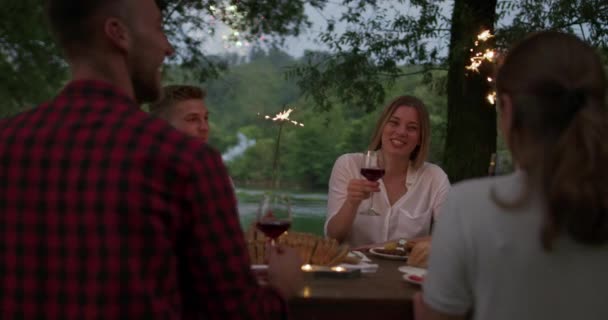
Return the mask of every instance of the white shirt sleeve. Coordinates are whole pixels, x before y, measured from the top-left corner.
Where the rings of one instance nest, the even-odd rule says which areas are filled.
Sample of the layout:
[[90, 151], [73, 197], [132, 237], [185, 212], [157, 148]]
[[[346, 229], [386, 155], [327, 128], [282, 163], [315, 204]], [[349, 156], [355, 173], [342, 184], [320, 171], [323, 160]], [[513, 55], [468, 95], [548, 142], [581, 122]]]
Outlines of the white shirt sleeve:
[[339, 157], [334, 164], [330, 178], [328, 188], [328, 203], [326, 221], [325, 220], [324, 231], [325, 235], [327, 235], [327, 225], [331, 218], [339, 211], [347, 197], [347, 187], [349, 182], [353, 177], [349, 174], [348, 165], [349, 157], [352, 155], [346, 154]]
[[462, 217], [457, 209], [457, 200], [452, 191], [448, 196], [441, 213], [441, 218], [437, 222], [437, 227], [432, 237], [430, 253], [428, 274], [425, 278], [423, 289], [423, 298], [426, 304], [436, 311], [451, 315], [463, 315], [472, 308], [473, 298], [468, 269], [471, 262], [470, 244], [465, 240]]

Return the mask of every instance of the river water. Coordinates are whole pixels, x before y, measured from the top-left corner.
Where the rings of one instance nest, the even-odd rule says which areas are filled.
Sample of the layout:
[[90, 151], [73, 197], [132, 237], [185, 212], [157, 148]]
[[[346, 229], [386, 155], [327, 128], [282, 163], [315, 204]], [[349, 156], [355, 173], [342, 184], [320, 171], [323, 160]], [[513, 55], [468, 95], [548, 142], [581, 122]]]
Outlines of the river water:
[[[323, 235], [323, 226], [325, 221], [327, 202], [327, 194], [319, 193], [287, 192], [283, 192], [290, 196], [292, 205], [292, 217], [293, 221], [291, 230], [311, 233], [319, 235]], [[240, 218], [242, 227], [246, 229], [250, 226], [254, 219], [265, 190], [236, 188]]]

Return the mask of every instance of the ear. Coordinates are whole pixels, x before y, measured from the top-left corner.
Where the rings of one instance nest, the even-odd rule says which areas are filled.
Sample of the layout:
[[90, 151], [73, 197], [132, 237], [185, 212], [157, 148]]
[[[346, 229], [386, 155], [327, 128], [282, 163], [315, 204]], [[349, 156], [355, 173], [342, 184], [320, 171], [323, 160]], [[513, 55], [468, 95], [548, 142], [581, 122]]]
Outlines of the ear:
[[109, 42], [114, 46], [123, 51], [129, 51], [131, 44], [131, 39], [129, 31], [127, 27], [122, 21], [114, 17], [110, 17], [105, 20], [104, 26], [104, 34]]

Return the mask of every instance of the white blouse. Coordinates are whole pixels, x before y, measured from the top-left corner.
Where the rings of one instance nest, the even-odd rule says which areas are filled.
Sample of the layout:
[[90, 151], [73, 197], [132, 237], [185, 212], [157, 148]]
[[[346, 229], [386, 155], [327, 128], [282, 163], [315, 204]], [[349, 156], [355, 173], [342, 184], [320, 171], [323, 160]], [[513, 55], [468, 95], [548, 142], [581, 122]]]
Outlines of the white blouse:
[[[350, 233], [344, 241], [352, 247], [384, 242], [394, 239], [401, 238], [409, 239], [429, 235], [430, 231], [431, 217], [436, 217], [446, 198], [450, 185], [447, 175], [439, 166], [426, 162], [416, 170], [409, 166], [406, 181], [407, 192], [391, 206], [389, 202], [383, 179], [379, 180], [381, 191], [373, 194], [373, 209], [381, 215], [373, 216], [361, 214], [370, 207], [370, 199], [362, 201], [359, 207]], [[338, 213], [347, 197], [347, 185], [352, 178], [365, 179], [360, 173], [361, 164], [363, 160], [363, 153], [353, 153], [340, 156], [335, 162], [329, 182], [328, 209], [325, 225], [325, 232], [327, 236], [327, 225], [334, 215]]]

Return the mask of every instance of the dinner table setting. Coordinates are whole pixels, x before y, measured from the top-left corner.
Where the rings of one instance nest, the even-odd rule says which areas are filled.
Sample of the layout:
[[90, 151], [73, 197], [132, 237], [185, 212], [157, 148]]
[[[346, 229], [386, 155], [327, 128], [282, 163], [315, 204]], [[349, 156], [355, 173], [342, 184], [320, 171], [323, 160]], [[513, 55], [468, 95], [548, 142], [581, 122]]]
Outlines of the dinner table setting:
[[[400, 240], [354, 248], [349, 247], [334, 240], [307, 233], [288, 231], [275, 238], [275, 244], [295, 248], [303, 262], [304, 285], [298, 294], [288, 302], [290, 319], [361, 319], [375, 317], [386, 319], [413, 319], [412, 299], [415, 293], [420, 291], [426, 272], [427, 249], [424, 242]], [[246, 237], [253, 270], [257, 275], [261, 285], [265, 284], [265, 252], [269, 245], [267, 236], [257, 228], [253, 226], [246, 231]]]
[[397, 254], [393, 255], [387, 252], [372, 253], [385, 246], [376, 246], [369, 248], [359, 248], [354, 251], [350, 251], [349, 255], [358, 257], [360, 261], [356, 263], [350, 262], [343, 262], [333, 267], [333, 273], [305, 272], [305, 284], [298, 296], [290, 300], [290, 319], [369, 319], [373, 317], [383, 319], [413, 319], [413, 307], [412, 302], [414, 294], [420, 291], [426, 272], [425, 268], [408, 265], [407, 256]]
[[301, 268], [304, 275], [304, 285], [298, 294], [289, 300], [289, 319], [368, 319], [374, 317], [385, 319], [413, 319], [413, 297], [421, 288], [426, 272], [430, 239], [398, 239], [381, 243], [355, 247], [354, 248], [333, 239], [309, 233], [290, 230], [292, 217], [288, 198], [273, 195], [264, 196], [255, 220], [245, 233], [252, 269], [261, 285], [266, 285], [267, 253], [273, 246], [284, 246], [294, 248], [303, 263]]

